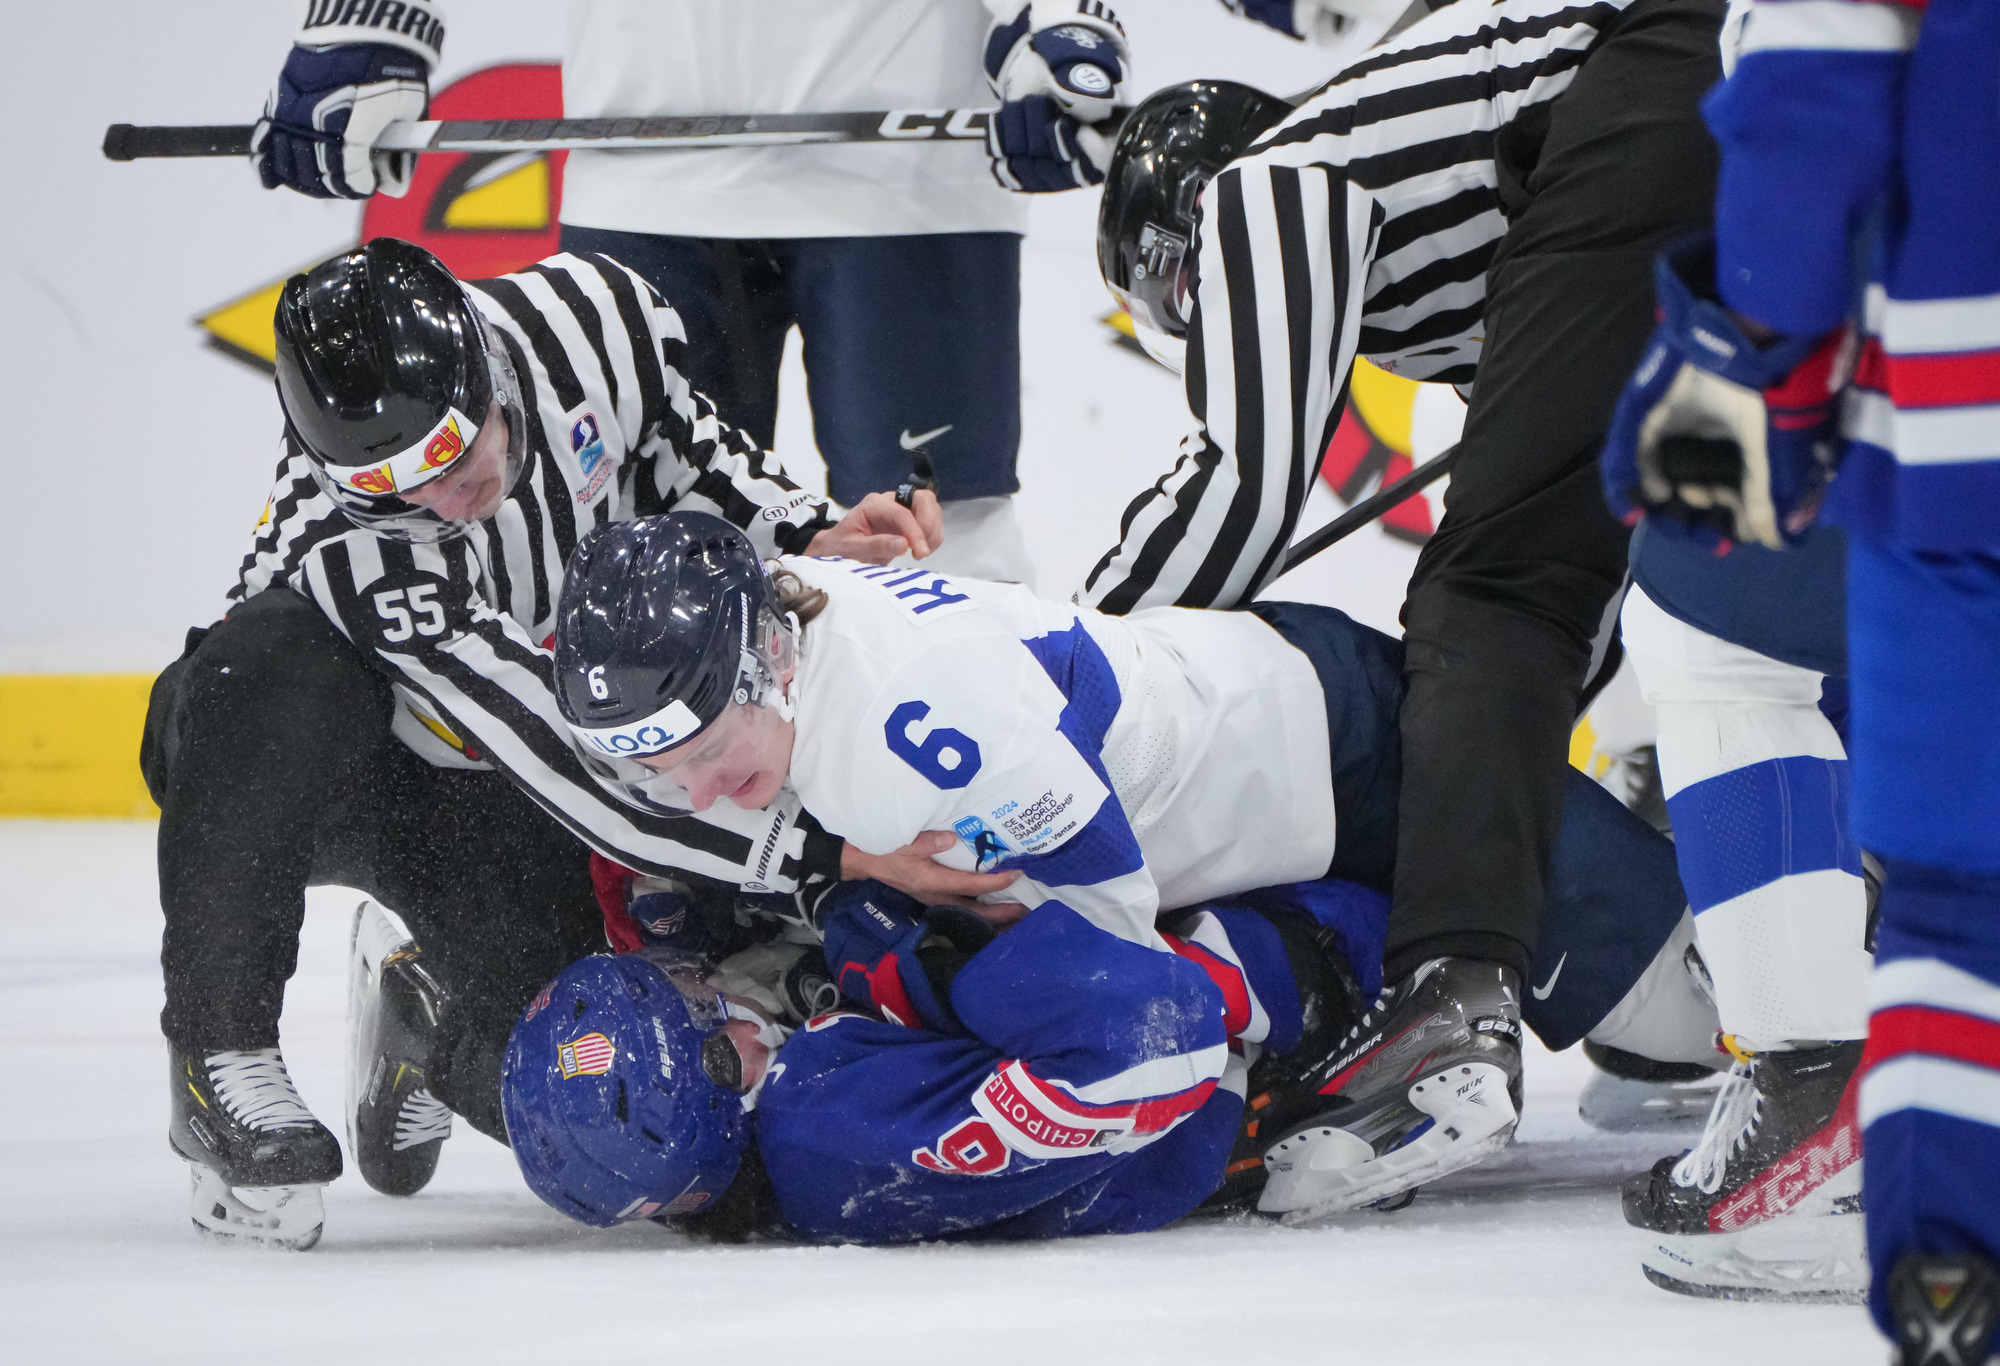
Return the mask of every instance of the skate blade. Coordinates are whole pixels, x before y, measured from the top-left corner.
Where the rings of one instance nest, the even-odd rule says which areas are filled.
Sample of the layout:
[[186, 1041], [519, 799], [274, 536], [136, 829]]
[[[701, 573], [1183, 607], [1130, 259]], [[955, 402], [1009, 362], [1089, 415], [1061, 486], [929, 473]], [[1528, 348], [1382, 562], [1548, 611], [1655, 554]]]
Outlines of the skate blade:
[[324, 1229], [323, 1186], [319, 1184], [262, 1188], [231, 1188], [216, 1171], [198, 1163], [191, 1163], [191, 1218], [195, 1229], [206, 1236], [243, 1246], [258, 1246], [278, 1250], [305, 1251], [317, 1244]]
[[1719, 1086], [1719, 1082], [1649, 1083], [1613, 1077], [1600, 1073], [1587, 1084], [1578, 1101], [1579, 1117], [1592, 1128], [1608, 1133], [1654, 1133], [1699, 1132], [1705, 1123]]
[[1857, 1213], [1791, 1216], [1728, 1233], [1674, 1235], [1654, 1234], [1641, 1261], [1642, 1270], [1651, 1283], [1675, 1293], [1697, 1297], [1745, 1301], [1858, 1304], [1865, 1302], [1869, 1275], [1862, 1217]]
[[1481, 1161], [1506, 1146], [1518, 1121], [1503, 1069], [1488, 1063], [1468, 1063], [1424, 1076], [1410, 1086], [1409, 1102], [1435, 1121], [1425, 1133], [1402, 1147], [1376, 1158], [1366, 1142], [1341, 1130], [1309, 1130], [1266, 1154], [1270, 1177], [1257, 1206], [1262, 1212], [1282, 1214], [1284, 1224], [1299, 1226], [1385, 1200]]

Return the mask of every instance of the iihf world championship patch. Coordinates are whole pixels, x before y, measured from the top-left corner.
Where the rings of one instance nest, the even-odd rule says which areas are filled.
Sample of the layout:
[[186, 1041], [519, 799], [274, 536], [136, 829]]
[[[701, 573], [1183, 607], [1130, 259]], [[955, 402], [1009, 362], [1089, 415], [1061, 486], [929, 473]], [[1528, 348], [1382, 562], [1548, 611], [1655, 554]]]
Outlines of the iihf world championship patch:
[[602, 1033], [591, 1033], [558, 1045], [559, 1064], [566, 1079], [586, 1075], [600, 1075], [609, 1071], [615, 1058], [615, 1050], [610, 1040]]

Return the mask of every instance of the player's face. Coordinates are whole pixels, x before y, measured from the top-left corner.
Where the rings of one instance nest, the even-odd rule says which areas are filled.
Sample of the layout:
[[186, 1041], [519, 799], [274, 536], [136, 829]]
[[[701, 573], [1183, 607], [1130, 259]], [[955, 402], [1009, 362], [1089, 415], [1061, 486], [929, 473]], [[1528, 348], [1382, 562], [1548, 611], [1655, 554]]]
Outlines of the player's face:
[[761, 706], [732, 704], [693, 742], [665, 754], [638, 759], [646, 767], [670, 776], [687, 791], [693, 811], [705, 811], [723, 797], [742, 810], [757, 810], [775, 799], [787, 776], [794, 735], [793, 723], [780, 718], [775, 710]]
[[406, 502], [431, 510], [437, 517], [450, 522], [480, 522], [494, 515], [505, 498], [509, 433], [500, 402], [494, 399], [471, 447], [455, 466], [435, 480], [399, 494]]

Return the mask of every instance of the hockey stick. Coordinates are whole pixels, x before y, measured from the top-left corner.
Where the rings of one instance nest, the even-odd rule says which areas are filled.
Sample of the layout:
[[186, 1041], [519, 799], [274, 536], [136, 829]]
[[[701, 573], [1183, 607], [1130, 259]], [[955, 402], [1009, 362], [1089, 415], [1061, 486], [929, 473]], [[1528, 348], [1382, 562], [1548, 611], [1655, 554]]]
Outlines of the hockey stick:
[[1386, 513], [1447, 473], [1458, 457], [1460, 447], [1456, 443], [1445, 451], [1419, 465], [1288, 549], [1277, 577], [1289, 572], [1325, 549]]
[[[984, 141], [991, 108], [796, 114], [423, 121], [390, 123], [374, 144], [375, 150], [419, 152], [501, 152], [558, 150], [687, 149], [827, 143], [905, 143], [915, 141]], [[172, 157], [237, 157], [250, 155], [253, 125], [199, 126], [139, 126], [117, 123], [107, 128], [102, 153], [112, 161]], [[1127, 111], [1118, 108], [1098, 129], [1111, 136]]]

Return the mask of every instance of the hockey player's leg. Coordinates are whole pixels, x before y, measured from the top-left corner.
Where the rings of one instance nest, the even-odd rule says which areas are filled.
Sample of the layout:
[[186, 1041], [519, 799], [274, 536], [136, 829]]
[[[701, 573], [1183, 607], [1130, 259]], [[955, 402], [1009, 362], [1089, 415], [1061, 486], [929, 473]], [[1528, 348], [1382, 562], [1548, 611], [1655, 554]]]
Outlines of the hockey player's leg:
[[430, 1088], [446, 1009], [446, 994], [423, 962], [421, 949], [400, 917], [371, 899], [356, 904], [350, 931], [346, 1102], [348, 1149], [367, 1184], [386, 1195], [411, 1195], [422, 1189], [434, 1174], [443, 1141], [451, 1135], [452, 1111]]
[[920, 445], [929, 452], [945, 514], [946, 541], [925, 564], [968, 576], [1034, 584], [1034, 572], [1013, 509], [1019, 436], [1019, 237], [1005, 232], [799, 239], [787, 281], [799, 321], [817, 441], [828, 462], [830, 492], [849, 507], [868, 492], [892, 489], [910, 473], [911, 452]]
[[602, 921], [589, 880], [587, 849], [499, 773], [445, 771], [414, 761], [385, 774], [373, 793], [383, 834], [366, 861], [337, 880], [372, 893], [395, 917], [363, 911], [356, 926], [353, 966], [360, 1009], [350, 1011], [351, 1118], [357, 1164], [375, 1188], [394, 1194], [410, 1194], [427, 1180], [453, 1111], [489, 1137], [506, 1142], [499, 1090], [501, 1061], [511, 1026], [529, 1000], [568, 963], [604, 948]]
[[1820, 675], [1711, 635], [1669, 613], [1636, 587], [1625, 608], [1627, 650], [1659, 717], [1661, 770], [1703, 961], [1713, 977], [1721, 1026], [1740, 1058], [1694, 1151], [1660, 1163], [1625, 1192], [1626, 1218], [1649, 1233], [1644, 1269], [1657, 1284], [1686, 1293], [1741, 1298], [1853, 1298], [1867, 1281], [1861, 1252], [1859, 1146], [1850, 1086], [1865, 1032], [1866, 900], [1859, 852], [1848, 829], [1846, 750], [1818, 707]]
[[147, 721], [147, 777], [162, 808], [159, 859], [166, 926], [162, 955], [167, 997], [161, 1024], [171, 1046], [171, 1143], [196, 1169], [195, 1224], [208, 1231], [291, 1247], [309, 1246], [318, 1234], [317, 1191], [233, 1197], [228, 1188], [297, 1192], [332, 1180], [342, 1171], [338, 1144], [299, 1099], [278, 1051], [277, 1023], [285, 983], [294, 967], [305, 892], [317, 862], [341, 833], [347, 795], [387, 742], [388, 693], [313, 606], [285, 589], [272, 589], [236, 609], [194, 647], [156, 691]]
[[775, 434], [779, 378], [785, 339], [793, 320], [778, 252], [784, 248], [758, 239], [701, 238], [639, 233], [564, 225], [561, 238], [563, 251], [601, 253], [632, 269], [655, 288], [683, 321], [688, 336], [702, 341], [687, 347], [677, 361], [695, 389], [713, 402], [722, 420], [747, 434], [761, 449], [771, 449]]
[[2000, 842], [2000, 764], [2000, 574], [1989, 555], [1917, 555], [1851, 535], [1849, 595], [1856, 836], [1886, 859], [1868, 1050], [1860, 1094], [1872, 1314], [1909, 1366], [1981, 1361], [1997, 1349], [1992, 1269], [2000, 1264]]

